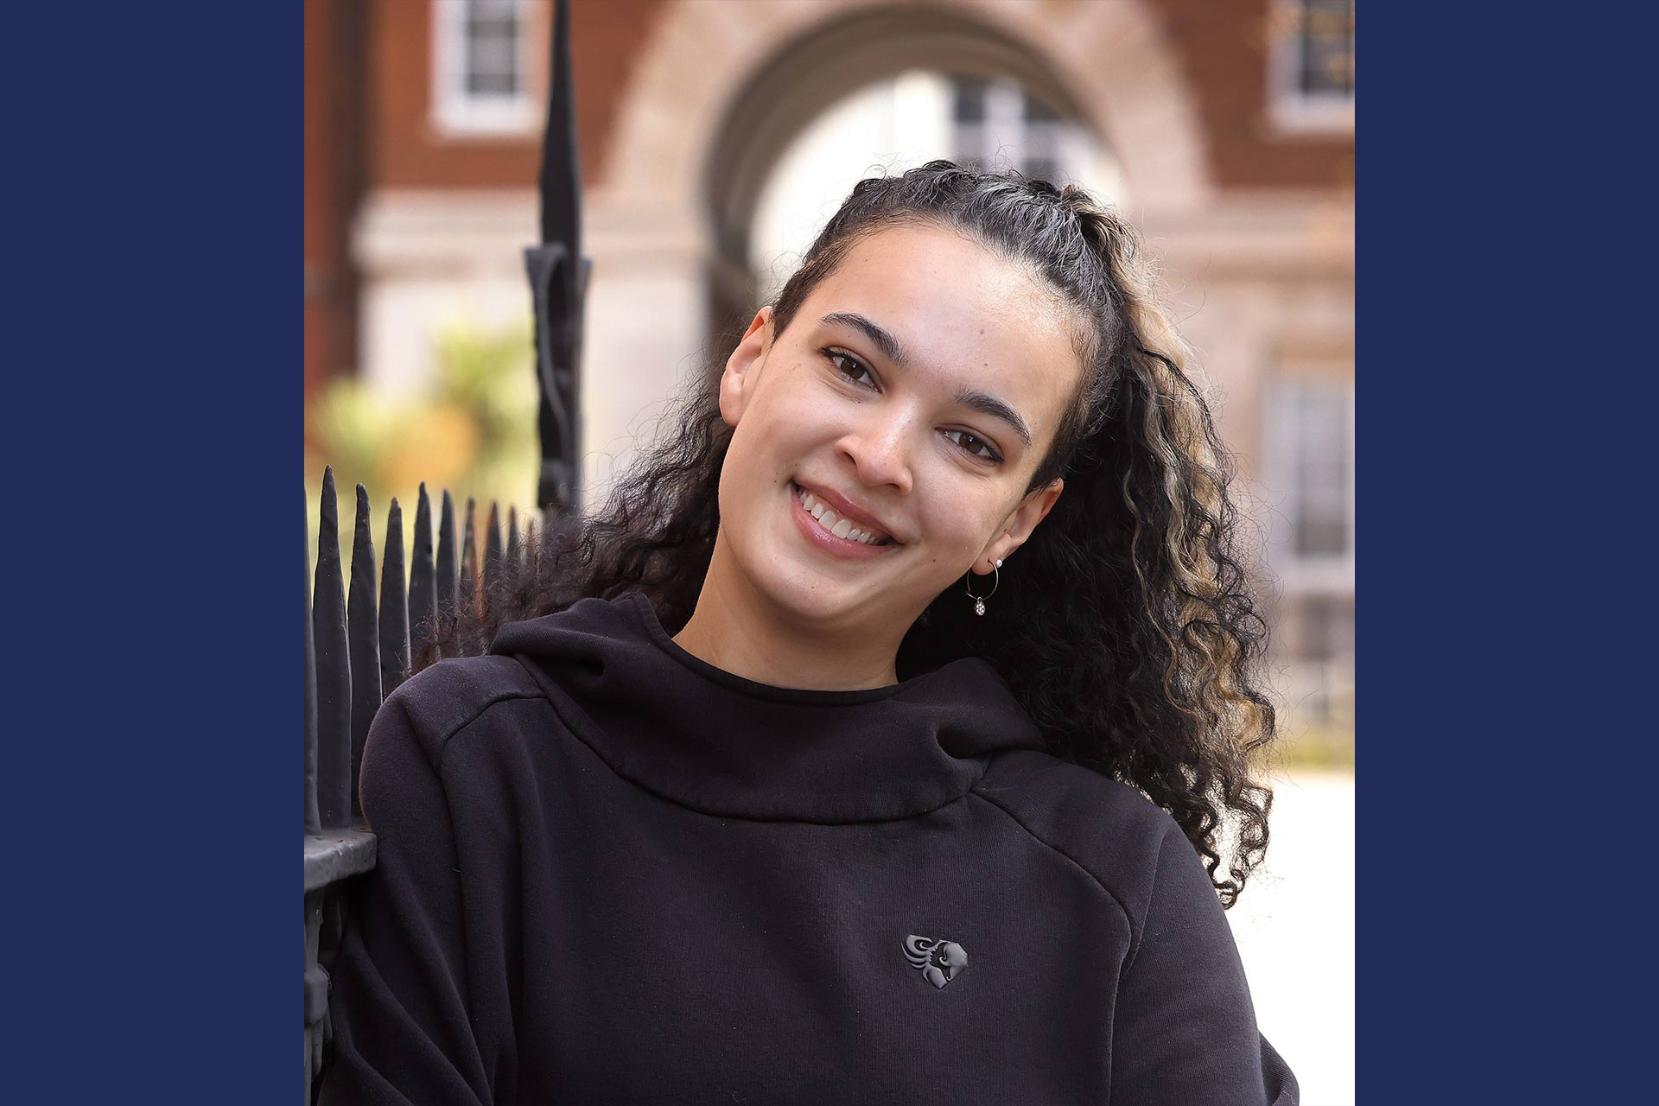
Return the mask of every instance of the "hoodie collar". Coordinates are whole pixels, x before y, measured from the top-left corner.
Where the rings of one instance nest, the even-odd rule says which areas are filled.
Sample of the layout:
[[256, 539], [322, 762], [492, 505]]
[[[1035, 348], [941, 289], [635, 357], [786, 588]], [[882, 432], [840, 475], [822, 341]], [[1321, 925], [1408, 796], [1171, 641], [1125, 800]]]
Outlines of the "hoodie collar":
[[502, 627], [490, 652], [517, 657], [548, 694], [566, 725], [617, 773], [665, 799], [714, 816], [835, 823], [897, 819], [931, 811], [962, 796], [983, 773], [994, 750], [1044, 747], [1038, 730], [991, 665], [979, 657], [958, 658], [931, 672], [886, 687], [843, 691], [780, 688], [752, 681], [709, 664], [673, 642], [644, 594], [633, 590], [613, 599], [585, 598], [559, 613]]

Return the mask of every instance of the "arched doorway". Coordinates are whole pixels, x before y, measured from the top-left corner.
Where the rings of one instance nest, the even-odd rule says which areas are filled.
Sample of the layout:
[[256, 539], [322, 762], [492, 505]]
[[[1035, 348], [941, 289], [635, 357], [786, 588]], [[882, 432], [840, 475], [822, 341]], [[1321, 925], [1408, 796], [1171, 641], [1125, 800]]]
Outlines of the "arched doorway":
[[1211, 193], [1201, 128], [1193, 95], [1153, 13], [1141, 2], [1008, 5], [990, 0], [942, 0], [898, 6], [869, 0], [677, 0], [663, 14], [629, 84], [598, 186], [589, 191], [585, 220], [595, 268], [590, 293], [586, 377], [597, 386], [583, 394], [584, 436], [596, 454], [589, 467], [588, 501], [599, 502], [615, 472], [629, 462], [651, 417], [688, 374], [718, 363], [727, 328], [754, 308], [758, 285], [750, 253], [755, 222], [771, 174], [817, 118], [847, 95], [917, 71], [1014, 88], [1094, 136], [1111, 157], [1136, 210], [1178, 214], [1201, 208]]
[[[953, 6], [861, 7], [797, 30], [774, 49], [732, 96], [707, 152], [700, 192], [710, 248], [706, 264], [706, 332], [717, 346], [726, 344], [804, 251], [803, 225], [820, 225], [853, 182], [873, 171], [898, 171], [936, 156], [1010, 167], [1050, 179], [1071, 179], [1121, 202], [1127, 190], [1125, 169], [1101, 106], [1083, 100], [1063, 61], [1033, 44], [1032, 37], [1058, 21], [1047, 9], [1022, 13], [1028, 24], [1012, 28], [1005, 4], [1000, 25], [987, 18], [987, 6], [961, 2]], [[888, 133], [858, 141], [859, 120]]]

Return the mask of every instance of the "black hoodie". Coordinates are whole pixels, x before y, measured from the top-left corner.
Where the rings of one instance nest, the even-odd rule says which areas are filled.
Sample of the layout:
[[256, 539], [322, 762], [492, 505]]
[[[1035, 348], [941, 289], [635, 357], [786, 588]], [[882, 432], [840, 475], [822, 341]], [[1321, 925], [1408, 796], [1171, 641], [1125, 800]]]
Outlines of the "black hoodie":
[[1230, 929], [1198, 856], [1172, 819], [1134, 790], [1047, 754], [1037, 729], [987, 662], [969, 657], [887, 688], [845, 691], [775, 689], [718, 669], [675, 645], [639, 592], [504, 627], [488, 656], [442, 661], [399, 686], [376, 715], [363, 756], [360, 802], [378, 841], [378, 867], [358, 884], [332, 977], [333, 1052], [319, 1104], [950, 1103], [1236, 1106], [1297, 1103], [1295, 1078], [1260, 1036]]

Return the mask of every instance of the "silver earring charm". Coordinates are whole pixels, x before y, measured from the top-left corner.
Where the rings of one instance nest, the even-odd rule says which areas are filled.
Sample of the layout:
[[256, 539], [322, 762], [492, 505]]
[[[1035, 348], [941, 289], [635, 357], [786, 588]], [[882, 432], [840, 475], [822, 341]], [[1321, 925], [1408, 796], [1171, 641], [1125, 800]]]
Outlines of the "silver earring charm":
[[975, 596], [971, 589], [971, 572], [965, 576], [965, 589], [970, 597], [974, 599], [974, 611], [976, 615], [983, 616], [986, 612], [985, 600], [995, 593], [1000, 583], [1000, 568], [1003, 562], [1000, 558], [994, 562], [994, 577], [992, 590], [984, 596]]

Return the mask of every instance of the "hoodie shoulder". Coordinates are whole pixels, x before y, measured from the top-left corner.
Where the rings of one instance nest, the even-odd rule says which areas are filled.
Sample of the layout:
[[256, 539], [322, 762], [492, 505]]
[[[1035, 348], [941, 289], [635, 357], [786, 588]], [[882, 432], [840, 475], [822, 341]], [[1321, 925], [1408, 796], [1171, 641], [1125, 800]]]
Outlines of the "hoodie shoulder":
[[444, 659], [420, 671], [394, 689], [382, 705], [381, 713], [396, 713], [408, 719], [434, 759], [449, 737], [478, 718], [488, 707], [505, 700], [547, 697], [519, 662], [510, 657], [487, 655]]
[[1138, 946], [1158, 877], [1160, 862], [1167, 863], [1170, 844], [1178, 844], [1190, 854], [1193, 866], [1202, 866], [1175, 819], [1136, 789], [1047, 752], [1021, 749], [999, 753], [972, 792], [1000, 809], [1024, 831], [1076, 863], [1094, 878], [1118, 903], [1128, 917], [1134, 944]]

